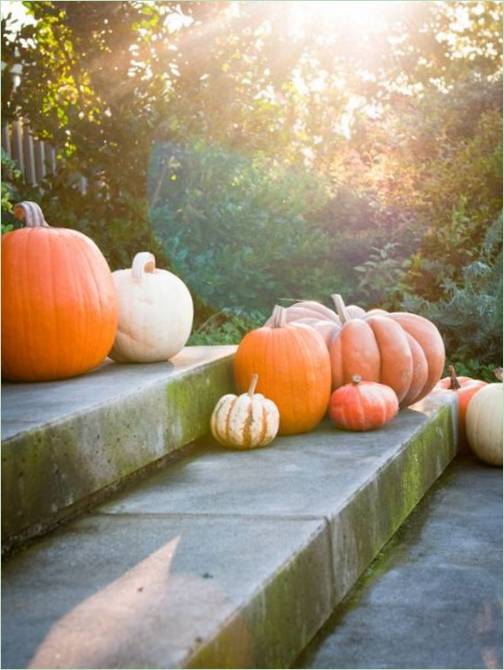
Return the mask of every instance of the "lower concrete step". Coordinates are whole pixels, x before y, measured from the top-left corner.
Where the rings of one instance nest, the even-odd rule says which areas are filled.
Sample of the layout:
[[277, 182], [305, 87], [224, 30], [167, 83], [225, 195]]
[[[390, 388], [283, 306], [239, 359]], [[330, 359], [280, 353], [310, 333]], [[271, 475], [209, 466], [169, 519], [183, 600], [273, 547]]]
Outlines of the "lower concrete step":
[[110, 362], [82, 377], [56, 382], [33, 384], [4, 384], [2, 388], [2, 546], [5, 551], [89, 506], [107, 491], [116, 487], [133, 474], [158, 461], [174, 450], [207, 434], [212, 409], [220, 396], [233, 391], [232, 358], [236, 347], [232, 346], [187, 347], [169, 362], [147, 365], [121, 365]]
[[502, 576], [503, 520], [502, 469], [488, 466], [468, 453], [458, 455], [382, 551], [293, 666], [297, 668], [388, 668], [461, 668], [503, 668]]
[[454, 456], [456, 418], [452, 398], [440, 394], [402, 412], [381, 431], [359, 434], [337, 431], [326, 423], [313, 433], [279, 438], [265, 449], [248, 452], [229, 452], [210, 442], [89, 514], [15, 554], [3, 567], [2, 618], [3, 667], [74, 668], [288, 668]]

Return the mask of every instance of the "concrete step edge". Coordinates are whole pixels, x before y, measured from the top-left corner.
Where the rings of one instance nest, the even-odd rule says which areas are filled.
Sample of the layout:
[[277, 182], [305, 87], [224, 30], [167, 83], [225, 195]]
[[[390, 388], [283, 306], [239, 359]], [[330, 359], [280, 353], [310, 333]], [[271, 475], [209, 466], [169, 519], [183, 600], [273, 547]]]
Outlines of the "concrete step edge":
[[[421, 430], [412, 430], [410, 438], [399, 443], [392, 458], [384, 458], [374, 470], [374, 476], [359, 480], [351, 494], [319, 516], [307, 502], [306, 522], [296, 510], [296, 519], [272, 510], [271, 520], [243, 514], [233, 519], [214, 508], [212, 513], [183, 519], [183, 506], [170, 486], [183, 471], [166, 472], [141, 485], [139, 494], [132, 490], [67, 528], [63, 534], [48, 538], [8, 564], [3, 576], [8, 586], [3, 598], [4, 618], [18, 636], [29, 635], [48, 598], [38, 592], [39, 603], [26, 603], [26, 594], [34, 592], [27, 574], [38, 584], [47, 584], [54, 590], [47, 575], [59, 567], [54, 561], [65, 561], [61, 546], [76, 545], [75, 586], [81, 590], [81, 572], [91, 564], [85, 547], [100, 544], [100, 561], [112, 562], [130, 548], [134, 536], [147, 559], [134, 564], [133, 569], [118, 569], [119, 579], [105, 580], [105, 588], [92, 588], [90, 598], [80, 596], [71, 612], [51, 619], [45, 638], [33, 652], [29, 667], [78, 668], [281, 668], [290, 666], [454, 457], [456, 450], [456, 412], [453, 398], [428, 398], [417, 410], [427, 416]], [[257, 465], [268, 456], [282, 463], [293, 442], [282, 438], [276, 452], [252, 455]], [[154, 509], [144, 494], [155, 486], [167, 496], [168, 510]], [[185, 543], [171, 550], [168, 545], [154, 551], [165, 528]], [[189, 486], [197, 492], [199, 485], [195, 478], [205, 454], [194, 459], [194, 469], [181, 462], [189, 473]], [[232, 474], [238, 462], [235, 454], [216, 453], [220, 462], [230, 464]], [[131, 602], [144, 602], [134, 594], [145, 587], [148, 609], [132, 608]], [[22, 649], [26, 639], [15, 639], [4, 630], [5, 643]], [[201, 573], [214, 560], [215, 582]], [[260, 570], [253, 579], [246, 570], [258, 562]], [[171, 581], [159, 583], [156, 571], [170, 576]], [[20, 652], [7, 651], [3, 657], [12, 664], [16, 659], [9, 655]], [[227, 490], [224, 471], [216, 480]], [[106, 621], [111, 623], [109, 636], [102, 632]], [[279, 551], [274, 561], [263, 551]], [[126, 532], [127, 544], [115, 545]], [[179, 560], [178, 568], [166, 568], [173, 561]], [[275, 534], [262, 538], [263, 528]], [[308, 434], [304, 440], [314, 440], [317, 434]], [[159, 554], [170, 549], [172, 558]]]
[[[232, 359], [235, 347], [188, 347], [174, 359], [174, 365], [126, 366], [112, 364], [84, 377], [62, 382], [34, 385], [7, 385], [2, 388], [3, 419], [7, 422], [15, 410], [22, 418], [24, 410], [29, 420], [30, 408], [37, 406], [41, 419], [37, 423], [26, 425], [21, 418], [17, 432], [10, 427], [2, 446], [2, 553], [7, 552], [87, 509], [97, 501], [114, 492], [132, 476], [138, 476], [159, 464], [172, 452], [207, 434], [211, 411], [220, 396], [233, 391]], [[89, 397], [81, 410], [69, 411], [70, 401], [85, 389]], [[104, 393], [102, 400], [93, 399], [93, 384]]]

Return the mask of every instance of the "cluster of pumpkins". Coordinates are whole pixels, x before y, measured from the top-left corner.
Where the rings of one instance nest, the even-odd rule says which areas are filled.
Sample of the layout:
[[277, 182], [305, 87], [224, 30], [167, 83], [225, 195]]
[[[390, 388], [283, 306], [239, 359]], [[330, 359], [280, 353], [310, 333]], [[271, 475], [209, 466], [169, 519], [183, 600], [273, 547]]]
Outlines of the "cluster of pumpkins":
[[[376, 308], [368, 312], [357, 306], [345, 306], [341, 295], [334, 294], [335, 311], [313, 301], [304, 301], [285, 308], [277, 306], [264, 326], [247, 334], [240, 343], [234, 361], [237, 388], [243, 395], [225, 395], [217, 404], [211, 418], [211, 430], [218, 441], [227, 446], [249, 449], [269, 444], [277, 434], [303, 433], [314, 428], [327, 413], [338, 428], [364, 431], [381, 427], [395, 416], [399, 409], [417, 402], [436, 387], [451, 389], [459, 395], [461, 426], [475, 452], [485, 461], [502, 465], [502, 385], [452, 376], [440, 381], [445, 361], [444, 343], [435, 325], [423, 317], [408, 313], [390, 313]], [[189, 290], [177, 276], [155, 267], [155, 258], [149, 251], [136, 254], [131, 268], [111, 273], [104, 257], [92, 239], [73, 229], [49, 227], [38, 204], [24, 201], [15, 206], [14, 213], [27, 227], [7, 233], [2, 238], [2, 375], [12, 381], [47, 381], [80, 375], [98, 366], [108, 355], [117, 362], [146, 362], [167, 361], [183, 348], [191, 332], [194, 308]]]
[[119, 362], [151, 362], [168, 360], [183, 348], [191, 332], [193, 317], [193, 302], [189, 291], [183, 282], [170, 272], [156, 268], [154, 256], [149, 251], [136, 254], [131, 268], [112, 273], [101, 251], [89, 237], [75, 230], [48, 226], [39, 205], [32, 202], [22, 202], [15, 206], [14, 213], [26, 226], [2, 236], [2, 375], [8, 380], [21, 382], [46, 381], [68, 378], [86, 373], [97, 366], [108, 356]]
[[479, 457], [491, 464], [502, 465], [502, 383], [491, 384], [462, 377], [457, 380], [454, 369], [449, 378], [441, 379], [445, 361], [444, 343], [436, 326], [424, 317], [406, 312], [389, 313], [378, 308], [368, 312], [357, 306], [345, 306], [342, 296], [334, 294], [335, 311], [313, 301], [303, 301], [286, 308], [276, 306], [264, 326], [247, 333], [240, 343], [234, 361], [235, 381], [241, 395], [228, 394], [219, 400], [210, 419], [213, 436], [224, 446], [246, 449], [268, 445], [278, 434], [287, 435], [311, 431], [327, 414], [338, 429], [361, 431], [377, 429], [394, 418], [399, 410], [421, 400], [434, 389], [455, 391], [459, 400], [461, 439], [465, 440], [466, 426], [469, 443]]

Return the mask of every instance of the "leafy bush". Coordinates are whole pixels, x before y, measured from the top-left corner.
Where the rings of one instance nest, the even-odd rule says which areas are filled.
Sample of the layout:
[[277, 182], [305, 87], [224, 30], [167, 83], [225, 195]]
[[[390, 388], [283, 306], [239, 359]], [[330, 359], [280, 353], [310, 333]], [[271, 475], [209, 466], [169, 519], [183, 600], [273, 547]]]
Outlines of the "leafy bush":
[[502, 264], [502, 216], [489, 228], [483, 242], [479, 256], [464, 267], [462, 285], [451, 282], [445, 282], [446, 298], [435, 302], [430, 302], [412, 294], [405, 294], [402, 307], [422, 314], [436, 323], [443, 335], [447, 348], [447, 361], [457, 365], [458, 372], [462, 374], [481, 375], [489, 381], [495, 381], [491, 370], [502, 361], [502, 330], [503, 314], [502, 295], [503, 287]]
[[188, 343], [190, 345], [238, 344], [245, 334], [250, 331], [263, 325], [267, 316], [258, 311], [247, 312], [240, 310], [231, 310], [227, 309], [214, 314], [192, 333]]
[[[167, 145], [160, 145], [153, 156], [151, 174], [152, 220], [154, 228], [176, 272], [181, 275], [195, 293], [213, 308], [219, 310], [225, 307], [268, 312], [281, 298], [322, 298], [330, 293], [338, 278], [329, 272], [327, 257], [329, 241], [324, 233], [309, 224], [308, 217], [312, 212], [323, 205], [326, 198], [323, 181], [299, 170], [289, 170], [261, 157], [251, 159], [198, 143], [183, 149]], [[163, 171], [163, 161], [170, 166]]]

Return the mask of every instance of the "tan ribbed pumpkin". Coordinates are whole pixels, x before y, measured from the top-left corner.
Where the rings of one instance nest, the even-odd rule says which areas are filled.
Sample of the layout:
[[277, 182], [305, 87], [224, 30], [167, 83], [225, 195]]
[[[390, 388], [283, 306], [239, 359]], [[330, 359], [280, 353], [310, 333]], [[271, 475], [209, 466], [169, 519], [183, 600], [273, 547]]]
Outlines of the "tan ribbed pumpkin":
[[[293, 324], [303, 324], [308, 325], [317, 331], [323, 338], [328, 347], [340, 330], [341, 324], [339, 316], [331, 309], [315, 301], [308, 300], [295, 303], [285, 309], [285, 322]], [[347, 313], [353, 318], [363, 318], [365, 315], [365, 310], [358, 306], [354, 305], [346, 305]], [[274, 314], [265, 322], [264, 326], [272, 326], [275, 321]]]
[[243, 450], [266, 446], [275, 438], [278, 432], [280, 419], [278, 409], [274, 402], [266, 398], [261, 394], [254, 394], [258, 379], [258, 374], [253, 374], [248, 392], [238, 396], [234, 394], [227, 394], [218, 401], [213, 411], [210, 424], [212, 433], [216, 440], [224, 446]]

